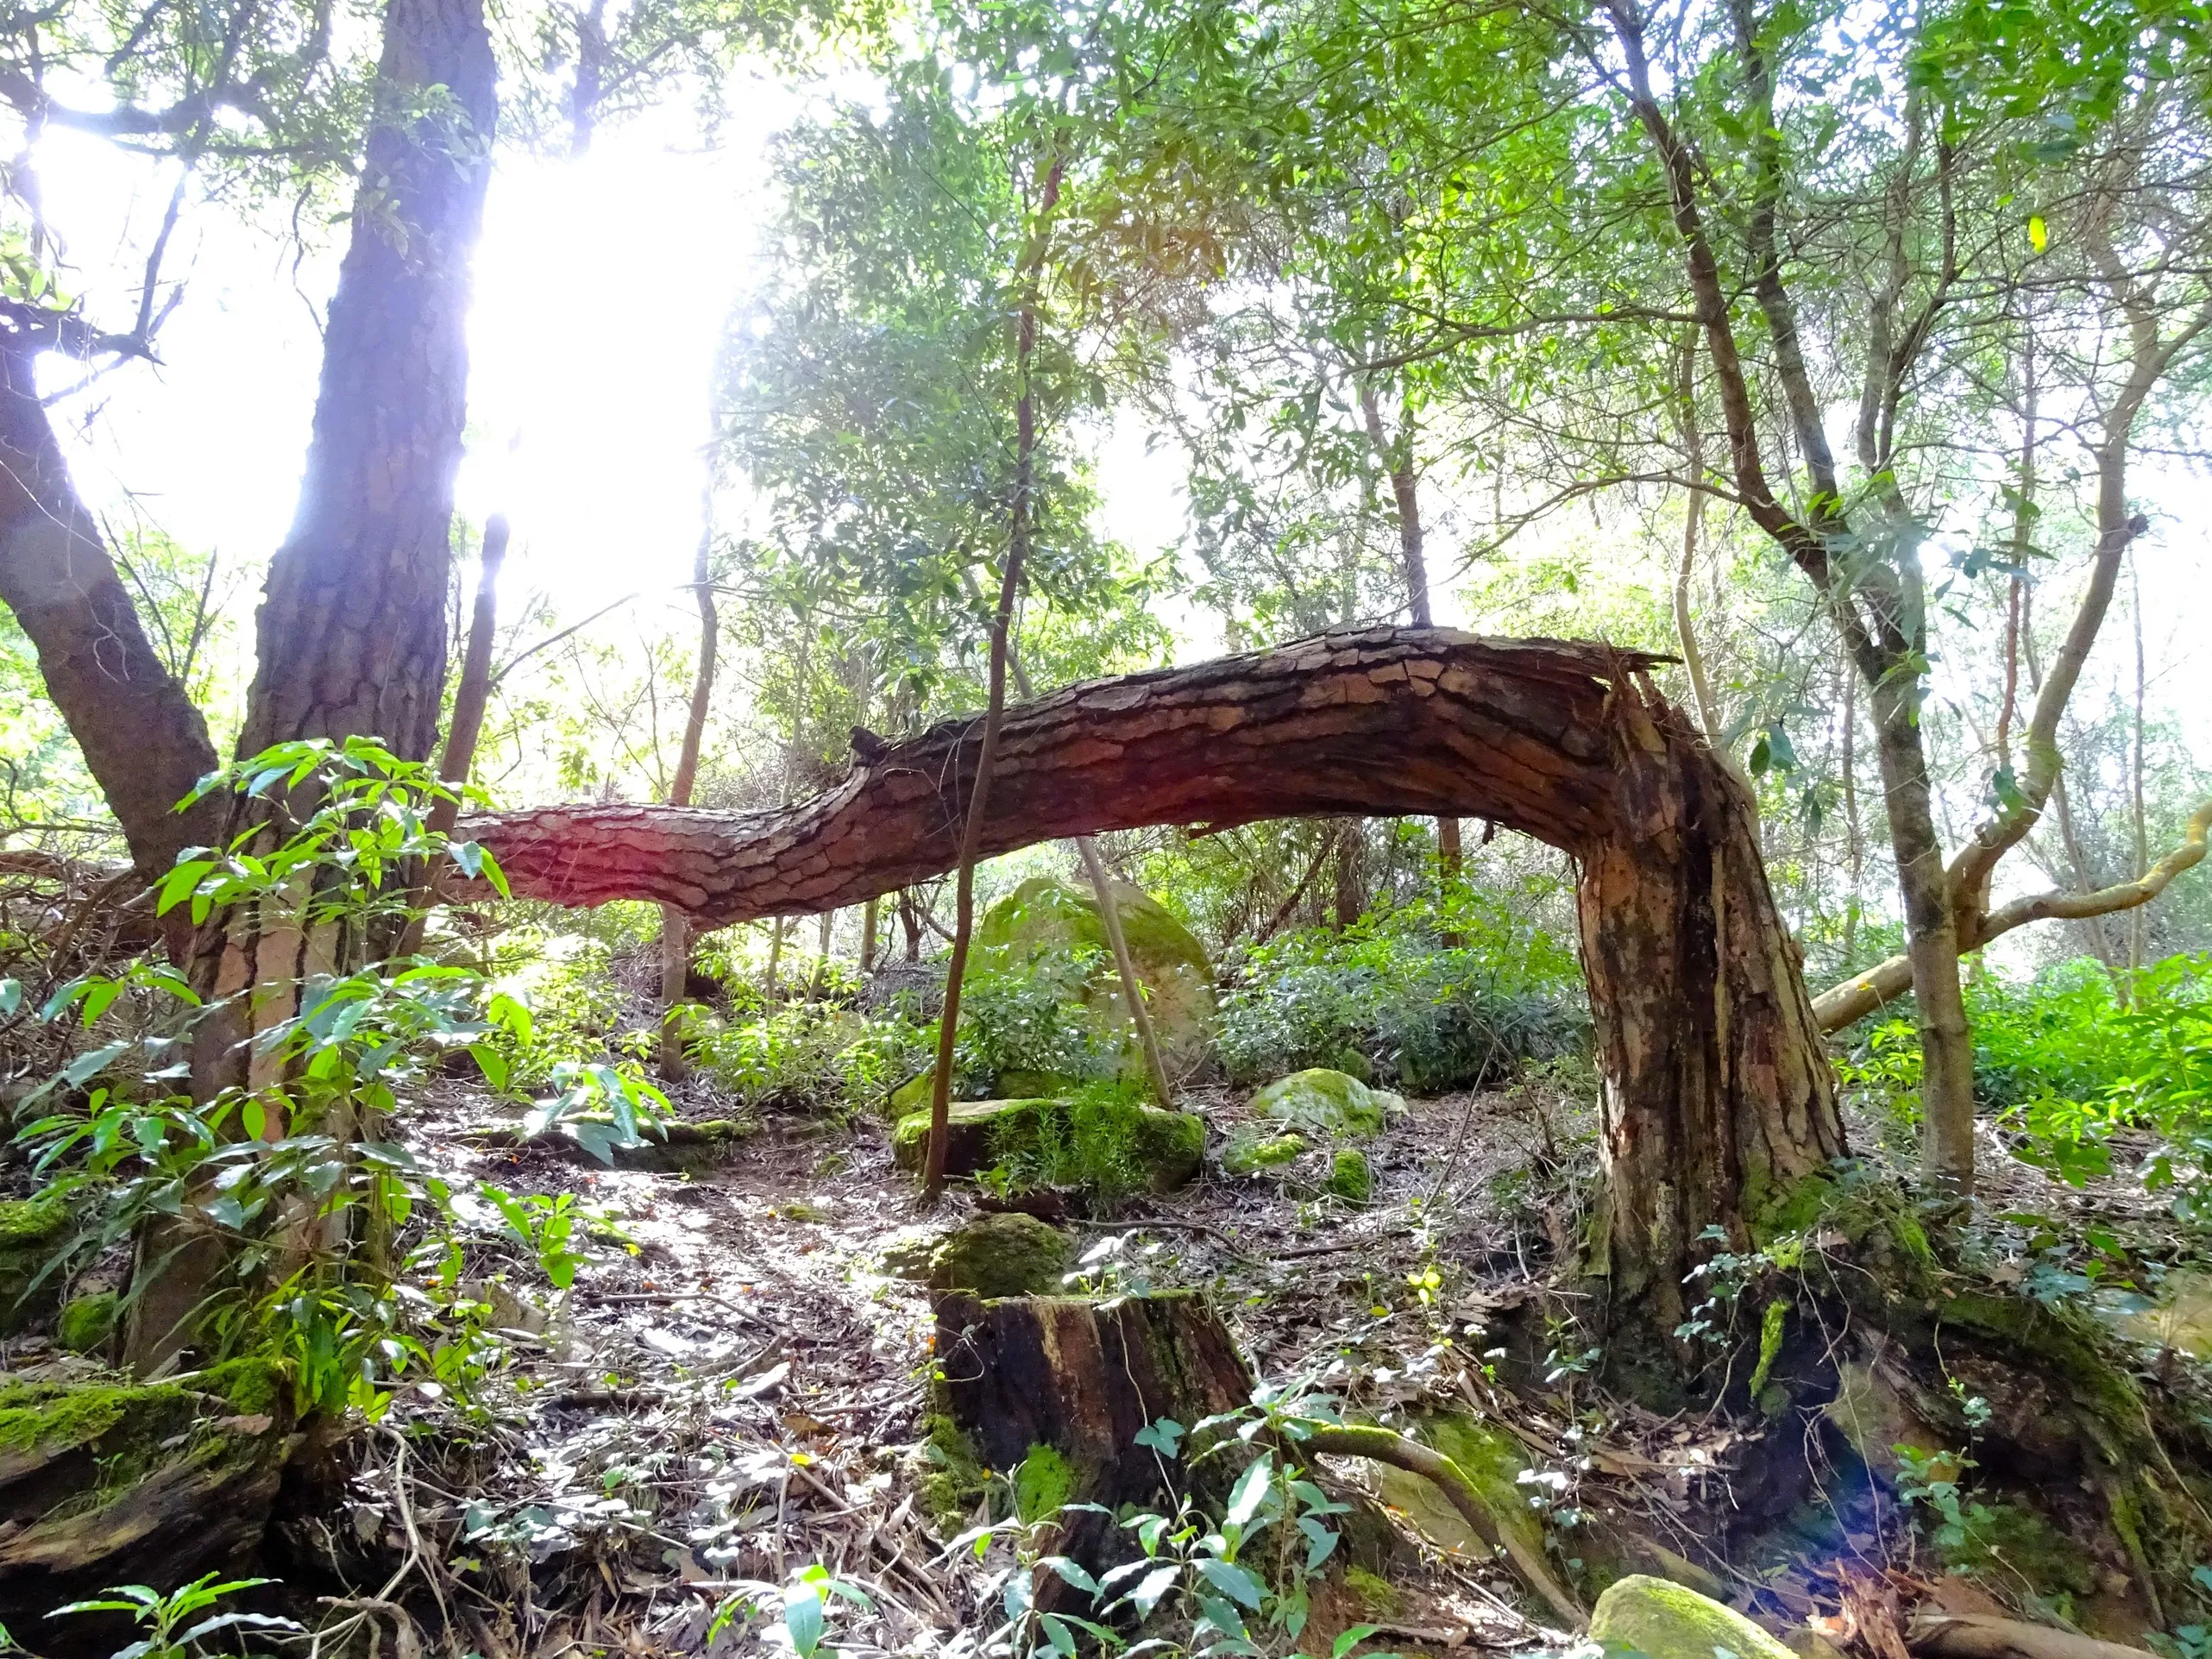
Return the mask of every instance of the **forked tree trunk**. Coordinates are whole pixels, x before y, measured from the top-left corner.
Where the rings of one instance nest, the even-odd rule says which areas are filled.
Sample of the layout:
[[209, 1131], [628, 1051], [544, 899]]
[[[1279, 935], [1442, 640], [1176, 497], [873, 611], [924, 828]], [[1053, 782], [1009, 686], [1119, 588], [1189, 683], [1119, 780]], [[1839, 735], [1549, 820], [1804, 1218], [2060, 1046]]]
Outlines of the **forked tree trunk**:
[[[1481, 815], [1567, 850], [1580, 862], [1579, 913], [1601, 1067], [1608, 1206], [1597, 1257], [1615, 1285], [1615, 1308], [1670, 1331], [1707, 1227], [1741, 1245], [1758, 1205], [1844, 1152], [1844, 1136], [1795, 953], [1768, 889], [1749, 801], [1689, 722], [1650, 688], [1649, 657], [1594, 644], [1480, 639], [1448, 630], [1377, 630], [1327, 634], [1274, 650], [1071, 687], [1006, 712], [999, 773], [977, 837], [983, 856], [1080, 834], [1179, 822], [1224, 827], [1278, 816]], [[496, 853], [516, 895], [577, 905], [625, 897], [677, 903], [712, 924], [839, 907], [939, 875], [955, 863], [977, 742], [975, 720], [964, 718], [894, 745], [819, 797], [778, 812], [738, 814], [625, 806], [562, 807], [465, 820], [466, 832]]]
[[[469, 263], [481, 217], [495, 110], [495, 70], [481, 0], [388, 0], [377, 88], [349, 243], [330, 310], [313, 430], [294, 525], [273, 561], [257, 621], [258, 661], [238, 752], [248, 756], [283, 740], [374, 735], [404, 759], [426, 759], [436, 738], [445, 671], [453, 484], [462, 449]], [[249, 1039], [292, 1014], [308, 974], [348, 971], [393, 945], [298, 927], [293, 908], [272, 902], [257, 913], [217, 915], [198, 942], [192, 977], [217, 1009], [195, 1034], [194, 1093], [207, 1099], [227, 1085], [267, 1083]], [[158, 1367], [183, 1345], [221, 1250], [181, 1222], [142, 1239], [128, 1349], [135, 1367]], [[344, 1142], [355, 1137], [352, 1123], [315, 1126]], [[271, 1137], [296, 1132], [272, 1110]]]

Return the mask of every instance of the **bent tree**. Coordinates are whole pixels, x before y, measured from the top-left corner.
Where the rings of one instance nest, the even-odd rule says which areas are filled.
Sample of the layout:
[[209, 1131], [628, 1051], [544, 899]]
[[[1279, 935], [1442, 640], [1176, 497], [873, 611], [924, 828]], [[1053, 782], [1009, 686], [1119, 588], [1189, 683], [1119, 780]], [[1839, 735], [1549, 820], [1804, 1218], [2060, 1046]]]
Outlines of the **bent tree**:
[[577, 906], [628, 897], [678, 906], [706, 927], [841, 908], [943, 874], [960, 859], [965, 830], [986, 857], [1050, 839], [1163, 824], [1235, 825], [1286, 816], [1480, 815], [1563, 849], [1578, 861], [1578, 917], [1603, 1079], [1604, 1216], [1593, 1234], [1595, 1266], [1610, 1279], [1614, 1310], [1664, 1331], [1678, 1323], [1698, 1238], [1714, 1227], [1741, 1244], [1762, 1210], [1845, 1150], [1833, 1089], [1794, 949], [1768, 889], [1750, 800], [1689, 721], [1652, 688], [1652, 657], [1595, 644], [1485, 639], [1448, 630], [1379, 629], [1327, 633], [1272, 651], [1075, 685], [1005, 712], [986, 810], [968, 820], [981, 741], [973, 720], [952, 720], [883, 750], [814, 799], [776, 811], [729, 812], [644, 806], [571, 806], [472, 816], [462, 830], [498, 857], [515, 895]]

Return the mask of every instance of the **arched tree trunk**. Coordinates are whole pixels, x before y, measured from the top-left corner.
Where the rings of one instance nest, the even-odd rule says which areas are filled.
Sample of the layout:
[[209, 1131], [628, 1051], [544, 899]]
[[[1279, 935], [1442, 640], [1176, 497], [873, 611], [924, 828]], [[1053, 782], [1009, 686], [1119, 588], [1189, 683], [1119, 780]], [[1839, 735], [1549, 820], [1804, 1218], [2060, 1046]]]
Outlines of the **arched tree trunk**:
[[[1695, 730], [1650, 686], [1650, 657], [1587, 644], [1483, 639], [1446, 630], [1379, 630], [1328, 633], [1277, 650], [1070, 687], [1005, 713], [998, 776], [977, 838], [984, 856], [1078, 834], [1178, 822], [1224, 827], [1281, 815], [1480, 815], [1567, 849], [1580, 862], [1580, 917], [1602, 1071], [1608, 1207], [1595, 1257], [1614, 1285], [1616, 1309], [1671, 1330], [1700, 1234], [1715, 1226], [1740, 1244], [1759, 1205], [1844, 1152], [1843, 1133], [1794, 947], [1775, 909], [1756, 848], [1750, 803]], [[840, 907], [940, 874], [955, 863], [977, 744], [975, 720], [963, 718], [895, 745], [815, 799], [776, 812], [726, 813], [625, 806], [563, 807], [466, 819], [464, 831], [495, 852], [516, 895], [578, 905], [625, 896], [677, 904], [712, 925]]]

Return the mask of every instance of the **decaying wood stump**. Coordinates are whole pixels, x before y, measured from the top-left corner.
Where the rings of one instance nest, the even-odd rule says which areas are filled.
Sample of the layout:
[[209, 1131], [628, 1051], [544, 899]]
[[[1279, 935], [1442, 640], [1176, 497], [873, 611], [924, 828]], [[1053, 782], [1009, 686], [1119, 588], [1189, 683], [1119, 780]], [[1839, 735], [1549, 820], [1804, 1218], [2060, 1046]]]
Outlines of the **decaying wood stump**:
[[125, 1581], [173, 1586], [207, 1571], [236, 1568], [258, 1547], [297, 1436], [287, 1430], [280, 1404], [217, 1397], [175, 1384], [128, 1386], [14, 1383], [0, 1388], [0, 1623], [52, 1637], [59, 1627], [41, 1624], [42, 1614], [65, 1601]]
[[[1069, 1467], [1065, 1501], [1103, 1505], [1172, 1504], [1161, 1457], [1135, 1442], [1140, 1430], [1164, 1417], [1189, 1429], [1203, 1418], [1243, 1406], [1254, 1392], [1254, 1377], [1230, 1335], [1203, 1295], [1177, 1291], [1097, 1302], [1074, 1298], [1011, 1298], [986, 1301], [957, 1292], [937, 1301], [943, 1409], [968, 1436], [985, 1467], [1013, 1471], [1040, 1445], [1058, 1453]], [[1065, 1516], [1055, 1549], [1096, 1569], [1127, 1543], [1112, 1516], [1079, 1511]], [[1054, 1594], [1052, 1585], [1039, 1583], [1040, 1599]]]

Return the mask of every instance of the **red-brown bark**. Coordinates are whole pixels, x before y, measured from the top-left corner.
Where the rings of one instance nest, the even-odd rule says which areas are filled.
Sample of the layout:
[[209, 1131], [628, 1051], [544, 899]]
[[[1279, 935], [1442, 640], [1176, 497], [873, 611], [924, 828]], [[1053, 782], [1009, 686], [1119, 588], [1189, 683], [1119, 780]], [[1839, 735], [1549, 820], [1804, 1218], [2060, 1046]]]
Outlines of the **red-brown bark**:
[[[1269, 652], [1072, 686], [1005, 713], [997, 776], [977, 833], [985, 855], [1081, 834], [1176, 822], [1226, 826], [1277, 816], [1480, 815], [1566, 849], [1581, 863], [1580, 921], [1603, 1071], [1610, 1216], [1605, 1252], [1618, 1294], [1669, 1320], [1697, 1236], [1712, 1224], [1741, 1239], [1750, 1207], [1844, 1151], [1832, 1087], [1794, 950], [1766, 885], [1750, 801], [1687, 721], [1649, 686], [1650, 657], [1591, 644], [1483, 639], [1446, 630], [1379, 629], [1330, 633]], [[735, 813], [625, 806], [558, 807], [465, 819], [461, 829], [494, 851], [516, 895], [576, 905], [633, 897], [678, 904], [707, 926], [842, 907], [939, 875], [957, 862], [980, 723], [965, 717], [898, 743], [816, 798], [776, 812]]]

